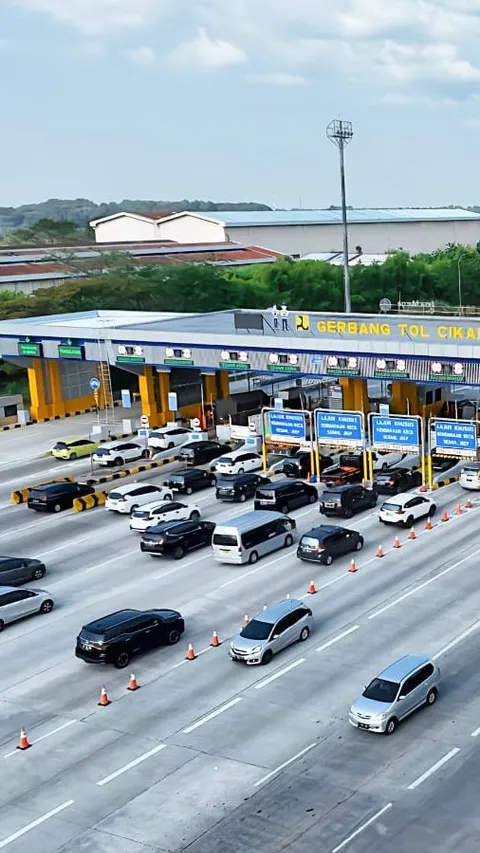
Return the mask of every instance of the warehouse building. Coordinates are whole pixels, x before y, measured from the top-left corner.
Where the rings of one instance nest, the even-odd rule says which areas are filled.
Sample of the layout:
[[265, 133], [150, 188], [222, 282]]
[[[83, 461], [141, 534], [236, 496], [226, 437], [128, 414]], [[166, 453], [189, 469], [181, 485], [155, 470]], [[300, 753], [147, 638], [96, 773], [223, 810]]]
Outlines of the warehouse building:
[[[301, 257], [310, 253], [334, 253], [342, 250], [342, 234], [341, 211], [337, 209], [328, 210], [214, 211], [207, 214], [194, 212], [138, 214], [124, 212], [92, 221], [97, 243], [136, 241], [170, 240], [183, 243], [207, 243], [236, 242], [245, 245], [263, 246], [285, 254]], [[435, 251], [450, 244], [475, 245], [480, 242], [480, 215], [462, 208], [434, 208], [428, 209], [348, 209], [350, 247], [358, 254], [383, 254], [400, 249], [412, 254]]]

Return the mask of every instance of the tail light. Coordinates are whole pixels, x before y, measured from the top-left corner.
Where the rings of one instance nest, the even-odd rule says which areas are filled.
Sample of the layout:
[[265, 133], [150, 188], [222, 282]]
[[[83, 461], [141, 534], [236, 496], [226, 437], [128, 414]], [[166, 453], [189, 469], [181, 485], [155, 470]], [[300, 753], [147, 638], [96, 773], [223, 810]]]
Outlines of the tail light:
[[296, 521], [294, 519], [290, 519], [291, 526], [293, 530], [296, 529]]
[[239, 546], [238, 548], [238, 552], [240, 555], [243, 551], [243, 546]]
[[396, 511], [396, 514], [401, 515], [405, 514], [405, 511], [400, 509]]

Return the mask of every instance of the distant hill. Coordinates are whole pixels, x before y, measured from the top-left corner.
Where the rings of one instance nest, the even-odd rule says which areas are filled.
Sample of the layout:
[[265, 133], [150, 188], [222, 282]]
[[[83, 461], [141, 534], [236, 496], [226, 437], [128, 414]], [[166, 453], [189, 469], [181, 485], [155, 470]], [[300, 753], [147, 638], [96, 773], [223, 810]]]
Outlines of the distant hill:
[[28, 204], [17, 207], [0, 207], [0, 234], [13, 229], [20, 229], [29, 228], [41, 219], [49, 219], [64, 222], [72, 222], [84, 228], [90, 220], [114, 214], [123, 211], [142, 212], [159, 211], [165, 210], [174, 212], [179, 211], [197, 211], [236, 210], [242, 211], [251, 210], [267, 211], [272, 209], [267, 205], [254, 202], [218, 202], [199, 200], [181, 200], [177, 201], [159, 200], [135, 200], [125, 199], [119, 202], [105, 202], [98, 204], [88, 199], [51, 199], [37, 204]]

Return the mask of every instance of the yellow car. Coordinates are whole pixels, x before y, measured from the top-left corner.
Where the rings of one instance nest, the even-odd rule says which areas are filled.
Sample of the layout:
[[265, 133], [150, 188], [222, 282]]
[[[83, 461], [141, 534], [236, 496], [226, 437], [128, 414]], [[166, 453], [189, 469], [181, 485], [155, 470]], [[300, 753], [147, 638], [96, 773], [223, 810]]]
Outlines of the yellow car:
[[98, 449], [99, 443], [84, 437], [72, 437], [57, 441], [51, 452], [53, 457], [58, 459], [73, 460], [83, 457], [88, 457]]

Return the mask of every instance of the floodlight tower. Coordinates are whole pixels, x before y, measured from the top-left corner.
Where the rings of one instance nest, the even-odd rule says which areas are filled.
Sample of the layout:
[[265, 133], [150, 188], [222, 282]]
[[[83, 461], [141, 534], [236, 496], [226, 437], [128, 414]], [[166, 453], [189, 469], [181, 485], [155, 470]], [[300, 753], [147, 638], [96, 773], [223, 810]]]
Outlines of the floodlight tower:
[[339, 150], [340, 160], [341, 198], [343, 233], [343, 255], [344, 277], [344, 290], [345, 312], [350, 314], [351, 308], [350, 283], [349, 268], [348, 239], [347, 209], [346, 198], [345, 163], [344, 152], [346, 145], [353, 139], [353, 128], [351, 122], [340, 120], [333, 120], [328, 125], [326, 129], [327, 136], [332, 142], [336, 144]]

